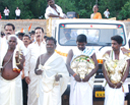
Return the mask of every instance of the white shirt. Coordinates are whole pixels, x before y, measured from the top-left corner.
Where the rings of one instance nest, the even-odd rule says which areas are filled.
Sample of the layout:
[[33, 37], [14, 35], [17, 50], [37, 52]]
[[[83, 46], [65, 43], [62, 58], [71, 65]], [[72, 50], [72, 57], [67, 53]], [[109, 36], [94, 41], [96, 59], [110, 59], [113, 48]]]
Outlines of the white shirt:
[[27, 55], [25, 57], [25, 65], [24, 70], [25, 72], [25, 76], [28, 76], [29, 74], [30, 72], [30, 74], [34, 74], [34, 70], [37, 62], [38, 57], [42, 54], [46, 52], [45, 43], [42, 42], [40, 46], [39, 46], [37, 42], [33, 42], [35, 43], [30, 44], [27, 49]]
[[10, 13], [9, 9], [4, 9], [4, 12], [5, 16], [9, 16], [9, 11]]
[[59, 12], [61, 17], [64, 17], [65, 14], [63, 12], [60, 6], [59, 6], [55, 4], [56, 7], [57, 13], [51, 6], [48, 6], [46, 10], [45, 17], [46, 19], [50, 18], [47, 16], [51, 13], [58, 16], [58, 13], [57, 12]]
[[21, 9], [16, 9], [15, 12], [16, 16], [20, 16], [21, 11], [19, 10]]
[[110, 12], [109, 11], [105, 11], [104, 14], [106, 18], [109, 18]]

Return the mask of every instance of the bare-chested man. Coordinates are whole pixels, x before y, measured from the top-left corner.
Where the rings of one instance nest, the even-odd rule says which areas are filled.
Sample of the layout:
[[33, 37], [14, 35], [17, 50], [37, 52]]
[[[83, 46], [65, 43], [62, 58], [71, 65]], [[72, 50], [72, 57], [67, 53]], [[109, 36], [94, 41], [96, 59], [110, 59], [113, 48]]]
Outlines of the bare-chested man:
[[1, 68], [0, 85], [0, 104], [3, 105], [23, 105], [22, 98], [22, 87], [20, 71], [23, 69], [24, 57], [20, 51], [19, 53], [17, 49], [16, 51], [17, 40], [18, 41], [17, 37], [14, 35], [12, 35], [8, 37], [8, 47], [7, 51], [3, 50], [2, 52], [1, 50], [1, 62], [2, 68]]
[[62, 57], [55, 52], [56, 46], [56, 40], [52, 37], [46, 39], [46, 47], [47, 53], [43, 54], [38, 58], [36, 67], [35, 72], [37, 75], [41, 75], [41, 78], [40, 78], [37, 90], [37, 95], [39, 96], [38, 101], [38, 105], [61, 105], [61, 96], [64, 92], [67, 87], [67, 84], [69, 79], [69, 75], [64, 61]]

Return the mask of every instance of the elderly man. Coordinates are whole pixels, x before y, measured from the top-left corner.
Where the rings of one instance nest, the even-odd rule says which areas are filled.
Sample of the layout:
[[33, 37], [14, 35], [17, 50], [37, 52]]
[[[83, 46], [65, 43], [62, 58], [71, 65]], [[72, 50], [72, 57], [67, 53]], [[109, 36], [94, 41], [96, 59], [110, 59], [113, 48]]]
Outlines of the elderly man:
[[93, 19], [102, 19], [102, 16], [100, 12], [98, 12], [98, 5], [94, 5], [93, 8], [93, 12], [95, 12], [91, 14], [90, 18]]
[[69, 79], [69, 75], [66, 66], [62, 57], [55, 52], [56, 46], [56, 40], [52, 37], [48, 37], [46, 40], [46, 48], [47, 52], [43, 54], [38, 58], [36, 67], [35, 72], [37, 75], [40, 75], [39, 82], [37, 90], [37, 94], [39, 98], [38, 99], [38, 104], [36, 105], [61, 105], [61, 97], [65, 90], [66, 90], [68, 81]]
[[[7, 41], [9, 36], [13, 34], [15, 34], [15, 26], [11, 23], [7, 23], [4, 27], [4, 31], [5, 35], [2, 39], [1, 44], [2, 49], [6, 49], [8, 46]], [[26, 49], [23, 43], [19, 38], [17, 42], [18, 42], [18, 43], [16, 47], [18, 47], [16, 48], [22, 51], [25, 56], [27, 52], [26, 53]]]
[[2, 66], [1, 70], [0, 81], [0, 104], [3, 105], [23, 105], [22, 98], [22, 90], [21, 75], [20, 71], [23, 69], [24, 57], [22, 54], [23, 53], [19, 51], [16, 47], [18, 39], [17, 38], [15, 35], [10, 35], [8, 38], [8, 48], [1, 51], [1, 62], [0, 62]]
[[46, 10], [45, 17], [47, 20], [49, 17], [56, 18], [63, 18], [61, 19], [66, 18], [66, 16], [62, 11], [61, 7], [57, 5], [56, 5], [54, 0], [47, 0], [48, 4], [48, 6]]
[[38, 105], [38, 99], [36, 95], [36, 89], [38, 84], [38, 80], [39, 76], [37, 76], [34, 72], [35, 67], [38, 56], [42, 55], [41, 54], [46, 52], [45, 45], [44, 36], [44, 32], [43, 28], [39, 27], [36, 27], [35, 30], [35, 37], [36, 41], [28, 46], [28, 51], [26, 52], [28, 52], [26, 56], [25, 55], [26, 62], [25, 60], [25, 65], [24, 69], [25, 73], [25, 79], [28, 85], [28, 105]]
[[[77, 45], [78, 49], [74, 51], [71, 49], [68, 54], [66, 63], [67, 65], [68, 70], [71, 75], [71, 81], [70, 98], [70, 105], [93, 105], [93, 78], [94, 72], [95, 74], [98, 69], [98, 66], [95, 53], [94, 50], [95, 49], [90, 48], [86, 48], [87, 41], [87, 37], [83, 34], [79, 34], [76, 41]], [[86, 67], [86, 65], [82, 66], [83, 65], [79, 66], [80, 71], [81, 70], [83, 70], [83, 74], [84, 78], [82, 78], [82, 75], [79, 75], [80, 73], [75, 72], [73, 68], [72, 70], [70, 63], [71, 65], [71, 62], [77, 57], [81, 55], [84, 55], [88, 57], [86, 58], [90, 58], [92, 59], [94, 63], [90, 63], [95, 66], [93, 68], [92, 70], [91, 68], [91, 72], [87, 74], [87, 73], [84, 72], [85, 70], [86, 72], [89, 68]], [[78, 69], [77, 67], [79, 63], [76, 64], [76, 69]], [[87, 62], [87, 59], [85, 58], [86, 59], [85, 62]]]
[[[124, 105], [125, 92], [126, 94], [128, 91], [128, 85], [126, 79], [129, 73], [129, 57], [127, 55], [123, 54], [123, 53], [120, 48], [121, 48], [123, 41], [122, 37], [118, 35], [115, 36], [111, 37], [111, 42], [112, 50], [107, 51], [104, 55], [104, 59], [105, 57], [103, 64], [103, 73], [105, 78], [107, 82], [107, 84], [105, 88], [105, 100], [104, 105]], [[109, 64], [110, 63], [112, 64]]]

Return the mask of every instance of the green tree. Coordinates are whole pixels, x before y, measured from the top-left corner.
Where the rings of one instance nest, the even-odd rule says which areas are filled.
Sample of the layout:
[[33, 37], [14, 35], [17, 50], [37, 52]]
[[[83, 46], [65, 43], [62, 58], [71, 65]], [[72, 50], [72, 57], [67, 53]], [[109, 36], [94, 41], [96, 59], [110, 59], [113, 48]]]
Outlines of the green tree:
[[103, 12], [107, 9], [105, 8], [109, 8], [110, 13], [110, 17], [117, 17], [118, 18], [119, 13], [124, 5], [128, 0], [99, 0], [99, 10], [102, 14], [103, 16]]
[[121, 19], [119, 20], [130, 18], [130, 0], [126, 2], [124, 6], [123, 8], [122, 6], [122, 10], [119, 12], [118, 19]]

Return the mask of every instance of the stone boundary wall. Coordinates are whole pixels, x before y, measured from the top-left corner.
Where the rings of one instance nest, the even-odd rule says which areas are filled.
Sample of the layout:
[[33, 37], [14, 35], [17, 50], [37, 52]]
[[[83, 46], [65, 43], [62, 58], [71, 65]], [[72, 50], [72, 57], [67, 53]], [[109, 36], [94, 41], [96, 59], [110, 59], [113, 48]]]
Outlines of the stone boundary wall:
[[4, 25], [8, 23], [13, 23], [15, 26], [15, 32], [21, 31], [22, 27], [26, 34], [27, 33], [28, 35], [28, 29], [31, 24], [32, 24], [30, 32], [31, 31], [33, 30], [37, 27], [42, 27], [45, 31], [46, 34], [46, 20], [44, 19], [27, 19], [23, 20], [19, 19], [21, 20], [0, 20], [0, 27], [2, 27], [2, 31], [4, 31]]
[[[30, 31], [35, 29], [37, 27], [42, 27], [44, 30], [46, 34], [46, 20], [44, 19], [24, 19], [20, 20], [22, 19], [18, 20], [13, 20], [9, 19], [11, 20], [0, 20], [0, 28], [1, 26], [3, 31], [4, 29], [4, 25], [8, 23], [13, 23], [14, 24], [16, 29], [15, 28], [16, 32], [21, 30], [23, 28], [26, 34], [27, 33], [28, 35], [28, 29], [31, 23], [32, 25], [31, 30]], [[127, 34], [128, 35], [129, 35], [130, 29], [130, 21], [121, 21], [124, 22], [125, 26], [126, 26]]]

